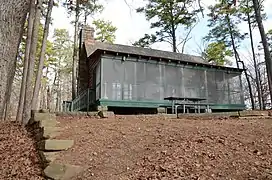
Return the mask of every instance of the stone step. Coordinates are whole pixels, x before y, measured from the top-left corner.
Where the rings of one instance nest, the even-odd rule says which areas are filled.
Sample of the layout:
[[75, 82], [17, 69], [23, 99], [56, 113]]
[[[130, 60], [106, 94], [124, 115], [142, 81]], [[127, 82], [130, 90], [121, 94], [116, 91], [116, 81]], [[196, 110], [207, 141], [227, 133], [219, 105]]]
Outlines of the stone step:
[[102, 118], [110, 118], [114, 117], [114, 113], [110, 111], [99, 111], [98, 114], [99, 117]]
[[248, 120], [253, 119], [257, 119], [255, 120], [260, 119], [269, 119], [272, 117], [268, 116], [242, 116], [238, 118], [241, 119], [247, 120], [248, 118]]
[[53, 127], [57, 126], [58, 122], [55, 120], [42, 120], [40, 121], [39, 122], [39, 127]]
[[240, 110], [239, 115], [243, 117], [254, 116], [268, 116], [269, 114], [269, 112], [267, 111], [257, 111], [253, 110], [251, 111], [241, 111]]
[[43, 137], [46, 139], [54, 138], [59, 135], [61, 134], [62, 129], [59, 127], [52, 127], [44, 126], [43, 129]]
[[72, 140], [44, 140], [39, 142], [38, 146], [40, 150], [51, 151], [57, 151], [66, 150], [72, 147], [74, 143], [74, 141]]
[[74, 116], [78, 117], [91, 116], [97, 116], [97, 111], [85, 112], [78, 112], [80, 111], [71, 112], [67, 111], [69, 112], [56, 112], [56, 116], [71, 116], [75, 117]]
[[57, 127], [41, 127], [43, 128], [38, 128], [34, 130], [33, 135], [34, 133], [34, 137], [37, 142], [45, 139], [52, 139], [60, 135], [62, 132], [61, 133], [61, 128]]
[[46, 163], [50, 163], [54, 161], [56, 161], [54, 160], [58, 157], [59, 153], [60, 152], [47, 152], [39, 151], [41, 159], [42, 159], [42, 162]]
[[44, 169], [44, 172], [45, 176], [54, 180], [69, 180], [73, 179], [80, 173], [85, 169], [79, 166], [64, 164], [51, 163], [51, 164]]
[[49, 109], [41, 109], [40, 112], [43, 113], [49, 113]]
[[50, 120], [54, 120], [55, 122], [56, 119], [56, 115], [51, 113], [34, 113], [34, 118], [33, 116], [34, 120], [35, 121]]
[[39, 127], [53, 127], [57, 125], [56, 115], [55, 114], [47, 113], [41, 113], [35, 112], [34, 114], [33, 112], [33, 117], [31, 119], [30, 124], [32, 124], [36, 122], [40, 122], [38, 124]]
[[96, 109], [98, 111], [108, 111], [108, 107], [106, 106], [97, 106]]

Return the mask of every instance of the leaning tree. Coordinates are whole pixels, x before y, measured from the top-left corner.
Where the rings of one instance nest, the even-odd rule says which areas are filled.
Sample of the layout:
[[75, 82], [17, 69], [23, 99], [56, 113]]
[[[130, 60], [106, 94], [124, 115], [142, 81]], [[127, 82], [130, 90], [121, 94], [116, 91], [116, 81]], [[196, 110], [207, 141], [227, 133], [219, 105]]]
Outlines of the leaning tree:
[[22, 34], [23, 27], [28, 10], [30, 0], [1, 0], [0, 3], [0, 82], [0, 120], [4, 115], [5, 107], [8, 100], [8, 90], [11, 85], [9, 79], [11, 79], [13, 75], [11, 70], [14, 69], [15, 64], [16, 60], [17, 52]]

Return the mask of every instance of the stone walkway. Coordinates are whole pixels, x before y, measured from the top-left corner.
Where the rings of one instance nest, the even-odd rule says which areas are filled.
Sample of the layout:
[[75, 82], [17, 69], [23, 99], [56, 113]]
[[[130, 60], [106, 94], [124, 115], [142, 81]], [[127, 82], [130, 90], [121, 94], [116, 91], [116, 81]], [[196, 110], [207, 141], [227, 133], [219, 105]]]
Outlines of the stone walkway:
[[62, 129], [57, 126], [56, 114], [46, 113], [34, 113], [33, 117], [32, 122], [35, 126], [36, 135], [35, 138], [37, 142], [37, 147], [39, 151], [39, 154], [44, 166], [44, 173], [46, 177], [55, 180], [66, 180], [73, 179], [76, 175], [85, 169], [81, 167], [68, 164], [58, 164], [53, 161], [58, 157], [58, 152], [67, 150], [73, 146], [74, 142], [73, 140], [61, 139], [53, 139], [61, 133]]

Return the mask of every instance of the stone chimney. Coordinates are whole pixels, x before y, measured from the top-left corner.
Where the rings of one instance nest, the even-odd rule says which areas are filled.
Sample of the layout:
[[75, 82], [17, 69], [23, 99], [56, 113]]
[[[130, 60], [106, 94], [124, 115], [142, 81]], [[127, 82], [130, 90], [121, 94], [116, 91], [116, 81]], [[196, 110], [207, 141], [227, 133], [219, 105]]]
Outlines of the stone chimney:
[[82, 91], [87, 89], [88, 88], [89, 78], [88, 74], [89, 72], [87, 60], [87, 56], [91, 54], [86, 55], [81, 53], [82, 52], [83, 44], [85, 44], [85, 46], [93, 46], [95, 42], [94, 35], [94, 28], [93, 28], [88, 25], [86, 25], [80, 30], [79, 41], [80, 39], [79, 45], [79, 49], [80, 49], [79, 53], [79, 57], [78, 74], [78, 92], [82, 92]]
[[90, 25], [86, 25], [82, 30], [82, 35], [81, 33], [82, 37], [82, 43], [85, 43], [87, 46], [87, 44], [89, 45], [94, 44], [95, 41], [94, 36], [94, 32], [95, 32], [94, 28], [89, 26]]

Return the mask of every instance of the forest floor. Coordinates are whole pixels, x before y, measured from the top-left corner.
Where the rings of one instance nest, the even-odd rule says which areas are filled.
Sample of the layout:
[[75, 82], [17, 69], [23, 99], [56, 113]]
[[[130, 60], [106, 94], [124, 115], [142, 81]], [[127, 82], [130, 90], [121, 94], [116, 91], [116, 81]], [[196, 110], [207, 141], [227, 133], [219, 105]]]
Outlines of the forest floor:
[[38, 154], [35, 148], [34, 141], [31, 137], [31, 134], [24, 128], [19, 124], [14, 122], [6, 121], [0, 121], [0, 180], [40, 180], [44, 179], [42, 176], [42, 170], [39, 159]]
[[176, 119], [159, 116], [117, 116], [114, 118], [103, 119], [93, 118], [58, 118], [59, 124], [65, 131], [58, 138], [75, 140], [74, 147], [61, 153], [57, 161], [85, 167], [85, 171], [76, 178], [78, 179], [107, 180], [160, 179], [164, 180], [181, 179], [197, 179], [201, 180], [212, 179], [259, 179], [272, 179], [272, 119], [258, 119], [246, 120], [215, 118], [211, 119], [205, 118]]

